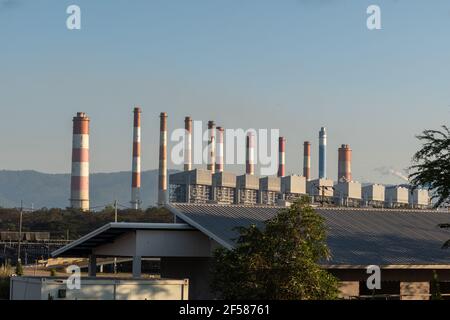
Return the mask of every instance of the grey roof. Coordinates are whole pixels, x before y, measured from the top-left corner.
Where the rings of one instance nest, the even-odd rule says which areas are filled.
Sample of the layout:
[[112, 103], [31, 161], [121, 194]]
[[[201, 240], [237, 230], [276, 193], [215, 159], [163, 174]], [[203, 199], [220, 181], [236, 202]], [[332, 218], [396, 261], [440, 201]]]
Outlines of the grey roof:
[[123, 233], [136, 230], [193, 230], [193, 227], [187, 224], [161, 223], [136, 223], [121, 222], [117, 223], [109, 223], [72, 242], [67, 245], [52, 252], [52, 257], [80, 257], [89, 255], [93, 249], [99, 245], [111, 242]]
[[[442, 244], [450, 238], [450, 232], [437, 227], [439, 223], [450, 223], [450, 213], [444, 212], [418, 210], [370, 209], [332, 208], [317, 208], [316, 210], [325, 218], [328, 235], [328, 245], [332, 254], [332, 259], [326, 264], [335, 265], [428, 265], [445, 264], [450, 265], [450, 251], [441, 249]], [[254, 224], [261, 227], [264, 221], [276, 215], [281, 207], [201, 204], [169, 204], [168, 208], [182, 220], [198, 229], [228, 248], [233, 248], [238, 233], [234, 228]]]

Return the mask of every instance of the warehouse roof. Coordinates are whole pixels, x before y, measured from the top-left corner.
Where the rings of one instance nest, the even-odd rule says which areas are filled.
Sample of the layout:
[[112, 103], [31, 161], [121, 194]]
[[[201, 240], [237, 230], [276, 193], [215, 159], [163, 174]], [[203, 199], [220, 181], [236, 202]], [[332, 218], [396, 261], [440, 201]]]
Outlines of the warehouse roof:
[[[328, 232], [328, 245], [332, 254], [332, 259], [326, 263], [332, 265], [435, 265], [450, 264], [450, 251], [441, 249], [442, 244], [450, 238], [450, 233], [437, 226], [442, 223], [450, 223], [450, 213], [426, 210], [364, 209], [342, 208], [318, 208], [317, 210], [325, 219]], [[180, 204], [168, 204], [167, 208], [180, 219], [198, 229], [229, 249], [233, 248], [238, 235], [236, 227], [243, 227], [253, 225], [262, 226], [265, 220], [274, 217], [281, 208], [272, 206], [249, 206], [205, 204]]]
[[92, 249], [100, 245], [112, 242], [119, 236], [127, 232], [137, 230], [194, 230], [194, 228], [187, 224], [159, 223], [136, 223], [120, 222], [118, 223], [109, 223], [74, 241], [67, 245], [52, 252], [52, 257], [65, 256], [75, 257], [82, 256], [90, 253]]

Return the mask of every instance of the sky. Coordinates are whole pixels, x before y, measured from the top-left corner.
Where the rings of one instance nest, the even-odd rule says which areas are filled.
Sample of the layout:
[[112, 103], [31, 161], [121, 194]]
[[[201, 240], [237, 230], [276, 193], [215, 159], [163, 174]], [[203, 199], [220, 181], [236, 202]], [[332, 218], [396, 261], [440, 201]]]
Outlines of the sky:
[[[386, 173], [386, 168], [402, 171], [410, 165], [412, 155], [421, 146], [415, 136], [423, 130], [449, 124], [450, 114], [450, 2], [446, 0], [389, 0], [283, 0], [132, 0], [0, 0], [0, 169], [15, 170], [31, 169], [51, 173], [70, 173], [72, 118], [78, 110], [86, 112], [91, 119], [91, 172], [107, 172], [131, 170], [132, 108], [137, 105], [142, 106], [142, 170], [154, 169], [158, 167], [159, 113], [165, 110], [169, 116], [169, 131], [182, 126], [186, 114], [205, 123], [210, 119], [227, 128], [278, 128], [286, 140], [286, 173], [300, 173], [302, 166], [302, 145], [305, 140], [312, 141], [312, 176], [317, 177], [318, 131], [322, 125], [328, 128], [328, 176], [334, 179], [337, 173], [337, 149], [342, 144], [349, 144], [353, 150], [353, 178], [362, 182], [402, 183], [400, 179]], [[73, 3], [81, 8], [81, 30], [68, 30], [66, 8]], [[366, 9], [373, 3], [381, 8], [381, 30], [368, 30]], [[242, 167], [232, 166], [230, 170], [243, 171]]]

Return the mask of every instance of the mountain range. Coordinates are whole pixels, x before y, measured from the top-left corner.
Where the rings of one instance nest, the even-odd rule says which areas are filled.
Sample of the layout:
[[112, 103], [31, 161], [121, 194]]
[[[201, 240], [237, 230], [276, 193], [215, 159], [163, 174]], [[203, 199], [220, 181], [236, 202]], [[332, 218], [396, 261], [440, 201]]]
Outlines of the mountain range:
[[[69, 206], [70, 190], [70, 174], [51, 174], [28, 170], [18, 171], [0, 170], [0, 207], [19, 207], [22, 199], [25, 207], [45, 208], [64, 208]], [[131, 172], [113, 172], [111, 173], [94, 173], [90, 175], [90, 206], [95, 209], [113, 203], [116, 198], [121, 206], [130, 206]], [[141, 196], [143, 208], [155, 205], [157, 197], [158, 170], [150, 170], [142, 172], [142, 177]]]

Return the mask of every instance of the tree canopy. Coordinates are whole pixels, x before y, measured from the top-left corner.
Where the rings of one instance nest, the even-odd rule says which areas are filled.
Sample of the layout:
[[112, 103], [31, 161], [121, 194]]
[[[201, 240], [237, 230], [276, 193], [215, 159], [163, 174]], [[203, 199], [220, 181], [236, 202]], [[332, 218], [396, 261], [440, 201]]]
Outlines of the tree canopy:
[[415, 188], [420, 187], [424, 187], [431, 191], [432, 198], [436, 200], [435, 205], [437, 207], [443, 204], [450, 203], [450, 129], [446, 126], [442, 126], [442, 130], [426, 130], [416, 137], [423, 142], [422, 148], [413, 155], [413, 164], [409, 169], [413, 171], [409, 176], [411, 183]]
[[218, 298], [229, 299], [259, 299], [282, 300], [312, 300], [333, 299], [337, 298], [337, 279], [319, 265], [330, 257], [330, 253], [326, 243], [326, 232], [323, 218], [308, 204], [305, 198], [294, 203], [288, 208], [281, 210], [276, 217], [266, 222], [261, 229], [254, 225], [247, 228], [239, 228], [240, 235], [234, 250], [229, 250], [222, 248], [216, 249], [212, 275], [211, 289], [217, 294]]

